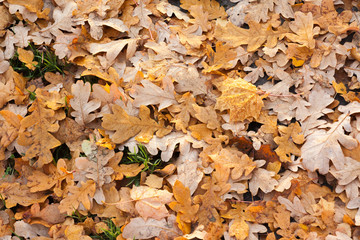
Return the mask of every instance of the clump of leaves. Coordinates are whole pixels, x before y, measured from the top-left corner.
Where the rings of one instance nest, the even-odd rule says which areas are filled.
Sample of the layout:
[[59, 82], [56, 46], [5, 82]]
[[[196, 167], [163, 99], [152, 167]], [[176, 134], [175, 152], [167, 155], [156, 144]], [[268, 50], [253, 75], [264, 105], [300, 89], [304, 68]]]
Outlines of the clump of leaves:
[[140, 183], [141, 172], [146, 172], [150, 174], [154, 172], [156, 169], [160, 168], [161, 163], [162, 163], [161, 159], [156, 157], [157, 156], [151, 156], [146, 149], [144, 145], [140, 144], [138, 146], [138, 151], [133, 153], [129, 152], [128, 151], [126, 155], [124, 155], [124, 160], [123, 158], [122, 163], [127, 164], [139, 163], [144, 165], [144, 167], [140, 173], [137, 176], [129, 178], [130, 182], [126, 185], [129, 185], [133, 184], [139, 187]]
[[60, 60], [50, 48], [46, 46], [41, 46], [37, 47], [33, 44], [29, 44], [26, 50], [29, 50], [34, 54], [32, 66], [29, 66], [19, 59], [19, 51], [16, 51], [14, 55], [10, 60], [10, 65], [17, 73], [22, 73], [25, 78], [32, 79], [38, 78], [40, 77], [44, 79], [45, 72], [51, 72], [65, 74], [65, 69], [70, 65], [64, 60]]
[[116, 226], [114, 222], [110, 219], [103, 220], [106, 224], [108, 228], [109, 229], [101, 229], [102, 231], [102, 233], [95, 236], [92, 236], [93, 239], [110, 240], [116, 240], [117, 236], [118, 236], [122, 233], [121, 228], [121, 227]]

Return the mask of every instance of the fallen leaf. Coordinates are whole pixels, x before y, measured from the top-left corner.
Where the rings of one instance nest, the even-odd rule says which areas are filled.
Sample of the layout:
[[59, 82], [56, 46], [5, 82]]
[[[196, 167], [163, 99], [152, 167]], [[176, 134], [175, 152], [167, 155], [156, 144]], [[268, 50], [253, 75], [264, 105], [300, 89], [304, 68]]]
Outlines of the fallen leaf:
[[78, 209], [78, 208], [81, 203], [85, 208], [85, 209], [90, 210], [91, 208], [91, 203], [90, 199], [95, 196], [94, 195], [96, 190], [96, 185], [94, 181], [90, 180], [86, 181], [88, 182], [82, 182], [80, 187], [76, 186], [69, 186], [69, 192], [67, 196], [61, 201], [60, 202], [59, 208], [60, 212], [64, 212], [68, 214], [69, 215], [71, 215], [73, 211]]
[[23, 159], [28, 161], [33, 158], [37, 156], [37, 160], [34, 164], [37, 168], [41, 168], [45, 164], [52, 162], [52, 154], [50, 150], [62, 144], [50, 133], [58, 131], [59, 127], [57, 121], [65, 118], [65, 114], [56, 114], [52, 109], [46, 109], [42, 100], [36, 99], [33, 103], [29, 109], [30, 115], [21, 120], [21, 127], [19, 136], [17, 141], [21, 145], [26, 146], [30, 146], [28, 150], [27, 150]]
[[222, 94], [217, 100], [214, 108], [223, 111], [228, 109], [230, 112], [230, 121], [243, 121], [246, 119], [255, 119], [259, 116], [261, 109], [264, 104], [262, 100], [264, 98], [258, 95], [258, 89], [253, 85], [240, 78], [236, 79], [229, 78], [219, 83], [218, 87]]
[[111, 138], [114, 143], [122, 143], [132, 137], [137, 135], [136, 139], [141, 142], [147, 142], [151, 139], [154, 131], [158, 137], [162, 137], [171, 132], [171, 128], [158, 123], [149, 117], [150, 111], [146, 106], [140, 106], [139, 118], [130, 116], [118, 105], [114, 105], [112, 109], [114, 113], [112, 114], [104, 114], [102, 126], [108, 130], [116, 130], [115, 134]]
[[178, 213], [177, 216], [177, 221], [179, 228], [184, 232], [182, 233], [187, 234], [191, 232], [191, 223], [196, 221], [197, 219], [197, 212], [199, 209], [199, 205], [195, 204], [195, 205], [192, 204], [190, 192], [189, 188], [185, 187], [181, 182], [177, 180], [173, 186], [173, 190], [174, 198], [177, 200], [169, 203], [169, 207], [173, 210]]

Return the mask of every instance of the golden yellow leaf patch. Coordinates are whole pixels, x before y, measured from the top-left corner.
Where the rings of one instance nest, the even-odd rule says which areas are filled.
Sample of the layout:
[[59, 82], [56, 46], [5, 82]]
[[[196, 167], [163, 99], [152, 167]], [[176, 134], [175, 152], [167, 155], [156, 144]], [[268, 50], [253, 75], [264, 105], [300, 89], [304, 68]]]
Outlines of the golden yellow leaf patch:
[[252, 84], [248, 82], [241, 78], [236, 79], [228, 78], [221, 82], [218, 87], [222, 94], [217, 100], [215, 108], [221, 111], [229, 110], [230, 114], [230, 121], [243, 121], [246, 119], [250, 120], [258, 118], [261, 110], [264, 105], [262, 99], [266, 96], [260, 96], [258, 93], [258, 89]]

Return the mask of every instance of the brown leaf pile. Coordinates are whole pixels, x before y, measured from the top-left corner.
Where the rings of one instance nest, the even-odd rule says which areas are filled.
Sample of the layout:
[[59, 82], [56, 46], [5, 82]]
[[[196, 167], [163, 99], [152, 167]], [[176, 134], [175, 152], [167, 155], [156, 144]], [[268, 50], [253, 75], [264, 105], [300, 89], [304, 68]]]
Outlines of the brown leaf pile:
[[[180, 8], [164, 0], [30, 0], [0, 0], [0, 153], [0, 239], [91, 239], [95, 237], [102, 239], [235, 239], [242, 240], [267, 239], [360, 239], [360, 104], [359, 92], [360, 62], [360, 1], [307, 0], [234, 0], [231, 8], [226, 10], [215, 0], [180, 0]], [[35, 59], [35, 52], [45, 54], [49, 51], [56, 55], [58, 64], [65, 63], [64, 70], [55, 69], [44, 72], [38, 79], [27, 76], [13, 63], [18, 62], [32, 74], [47, 58]], [[145, 148], [148, 156], [161, 157], [161, 164], [154, 168], [146, 162], [128, 162], [128, 157], [141, 153]], [[109, 221], [122, 231], [112, 238], [107, 238], [104, 232], [111, 231]]]

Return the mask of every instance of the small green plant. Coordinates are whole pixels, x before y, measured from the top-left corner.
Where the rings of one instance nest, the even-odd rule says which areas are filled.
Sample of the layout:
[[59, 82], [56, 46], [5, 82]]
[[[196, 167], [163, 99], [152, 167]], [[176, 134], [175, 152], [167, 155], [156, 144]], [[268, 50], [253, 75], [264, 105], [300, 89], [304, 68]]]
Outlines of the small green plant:
[[13, 57], [10, 61], [10, 65], [13, 67], [14, 71], [18, 72], [23, 74], [23, 76], [29, 79], [33, 79], [41, 77], [44, 78], [45, 72], [58, 72], [65, 75], [65, 70], [69, 64], [64, 60], [58, 59], [54, 52], [51, 51], [50, 48], [42, 46], [40, 47], [36, 47], [30, 43], [26, 49], [32, 51], [34, 55], [33, 61], [37, 61], [37, 65], [35, 65], [35, 70], [31, 70], [27, 67], [26, 67], [24, 63], [19, 60], [19, 54], [16, 52]]
[[[123, 163], [127, 164], [138, 163], [145, 165], [141, 172], [144, 172], [153, 173], [153, 171], [159, 168], [162, 162], [160, 158], [155, 158], [149, 154], [144, 145], [140, 144], [138, 146], [138, 151], [134, 153], [128, 152], [126, 157]], [[137, 187], [140, 183], [140, 172], [137, 176], [129, 178], [130, 182], [126, 185], [128, 186], [134, 183]]]
[[18, 173], [15, 169], [15, 156], [12, 154], [8, 160], [8, 162], [6, 168], [2, 177], [3, 180], [6, 176], [8, 176], [18, 174]]
[[103, 231], [102, 233], [92, 237], [93, 239], [110, 240], [116, 240], [117, 236], [118, 236], [122, 233], [121, 231], [121, 227], [117, 227], [114, 222], [110, 219], [107, 219], [103, 221], [107, 224], [108, 228], [108, 230], [106, 229], [100, 229]]
[[74, 210], [72, 213], [72, 215], [67, 215], [67, 217], [70, 217], [74, 219], [75, 223], [84, 222], [87, 218], [89, 216], [87, 216], [80, 214], [81, 213], [77, 210]]

